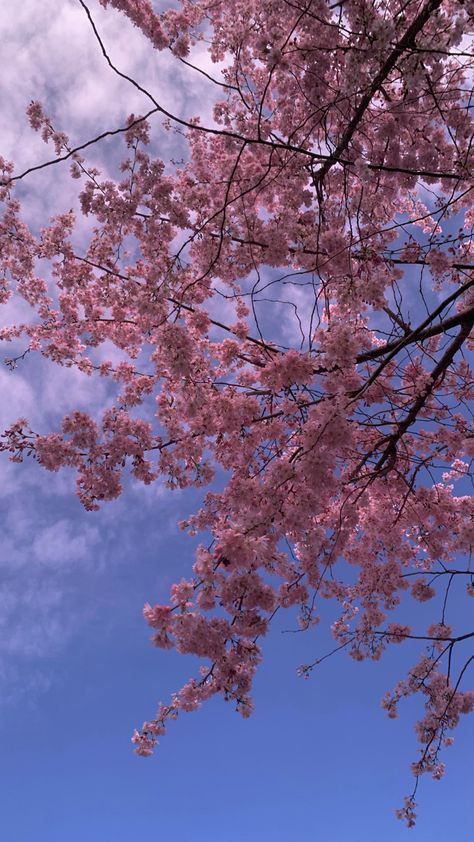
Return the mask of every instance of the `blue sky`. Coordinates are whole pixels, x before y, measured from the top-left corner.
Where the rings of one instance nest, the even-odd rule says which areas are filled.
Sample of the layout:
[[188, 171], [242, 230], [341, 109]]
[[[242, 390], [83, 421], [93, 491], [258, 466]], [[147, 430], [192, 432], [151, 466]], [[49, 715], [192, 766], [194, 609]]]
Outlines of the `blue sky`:
[[[4, 459], [0, 465], [0, 513], [2, 524], [0, 551], [0, 627], [2, 631], [0, 727], [3, 751], [0, 759], [1, 837], [9, 842], [125, 842], [145, 837], [162, 842], [254, 842], [304, 839], [313, 842], [396, 842], [406, 838], [426, 842], [451, 837], [461, 842], [473, 839], [474, 817], [466, 810], [472, 798], [472, 719], [461, 723], [454, 746], [446, 752], [447, 772], [443, 782], [421, 781], [418, 827], [409, 832], [392, 814], [412, 787], [409, 766], [417, 754], [413, 723], [420, 709], [415, 701], [402, 705], [400, 720], [389, 721], [379, 705], [383, 695], [415, 660], [417, 650], [397, 646], [379, 664], [357, 664], [343, 655], [326, 660], [307, 682], [296, 677], [296, 667], [325, 653], [332, 645], [323, 622], [307, 635], [287, 633], [288, 617], [277, 622], [264, 647], [265, 659], [255, 686], [256, 712], [245, 722], [220, 698], [173, 724], [153, 759], [136, 758], [130, 742], [131, 733], [197, 669], [193, 659], [153, 649], [141, 612], [144, 602], [166, 601], [170, 584], [189, 571], [194, 543], [175, 527], [177, 521], [196, 509], [199, 498], [195, 492], [171, 494], [158, 485], [147, 489], [129, 482], [124, 497], [95, 513], [85, 513], [73, 495], [73, 476], [47, 474], [35, 465], [12, 466]], [[21, 4], [4, 0], [0, 29], [4, 59], [0, 88], [3, 123], [0, 153], [14, 156], [22, 167], [45, 159], [47, 150], [26, 127], [23, 111], [30, 99], [41, 98], [75, 140], [86, 140], [93, 131], [115, 127], [129, 111], [144, 110], [134, 93], [106, 73], [78, 3], [71, 0], [26, 0]], [[1, 427], [26, 414], [43, 432], [72, 407], [96, 411], [108, 397], [106, 388], [75, 372], [51, 369], [28, 357], [15, 373], [0, 369]], [[165, 56], [151, 52], [121, 16], [90, 3], [108, 45], [126, 70], [160, 91], [161, 100], [187, 116], [196, 112], [196, 102], [212, 105], [203, 81], [172, 76]], [[41, 225], [56, 206], [63, 208], [74, 201], [51, 170], [30, 179], [27, 212], [33, 224]], [[12, 304], [4, 321], [21, 317], [22, 309]], [[164, 158], [171, 139], [161, 135]]]
[[[103, 551], [111, 568], [73, 577], [70, 586], [84, 609], [89, 605], [90, 615], [79, 623], [59, 651], [20, 657], [17, 667], [21, 677], [2, 710], [2, 758], [0, 762], [3, 837], [11, 842], [75, 842], [102, 840], [121, 842], [138, 839], [220, 842], [307, 839], [323, 842], [402, 840], [408, 835], [417, 842], [429, 842], [449, 836], [461, 842], [473, 839], [474, 819], [465, 812], [472, 792], [472, 723], [461, 723], [454, 746], [447, 752], [448, 772], [443, 782], [424, 781], [420, 793], [420, 822], [409, 832], [392, 815], [411, 783], [408, 765], [414, 755], [415, 741], [412, 726], [416, 705], [406, 704], [398, 721], [388, 721], [378, 702], [407, 659], [400, 646], [378, 664], [356, 664], [343, 655], [324, 662], [308, 681], [296, 678], [296, 665], [324, 652], [330, 643], [322, 625], [309, 635], [283, 633], [276, 627], [265, 645], [265, 661], [256, 684], [256, 712], [247, 722], [219, 699], [172, 725], [153, 759], [139, 759], [131, 752], [130, 731], [151, 713], [155, 700], [164, 699], [190, 675], [194, 660], [152, 649], [140, 611], [144, 600], [152, 597], [162, 579], [160, 571], [186, 566], [187, 539], [169, 529], [168, 506], [155, 503], [130, 528], [132, 540], [126, 552], [120, 548], [120, 535], [108, 535]], [[63, 503], [63, 514], [81, 530], [93, 519], [102, 532], [103, 513], [85, 514], [73, 499]], [[24, 567], [24, 584], [27, 588], [32, 569]], [[184, 494], [175, 508], [187, 509]]]
[[[27, 563], [15, 574], [16, 583], [27, 594], [33, 582], [38, 604], [18, 604], [18, 611], [31, 622], [20, 624], [21, 635], [39, 640], [40, 651], [13, 652], [5, 678], [6, 701], [1, 710], [2, 756], [0, 763], [3, 838], [11, 842], [75, 842], [103, 840], [118, 842], [139, 839], [220, 842], [308, 839], [318, 842], [373, 842], [412, 839], [425, 842], [451, 837], [460, 842], [472, 840], [474, 820], [466, 811], [472, 791], [472, 721], [461, 722], [454, 746], [446, 752], [447, 774], [442, 782], [423, 780], [420, 793], [420, 821], [410, 832], [392, 815], [411, 785], [409, 765], [416, 751], [413, 721], [420, 707], [411, 701], [402, 706], [400, 719], [390, 722], [379, 705], [380, 699], [416, 656], [409, 644], [393, 648], [379, 664], [355, 663], [344, 655], [326, 660], [307, 680], [297, 679], [296, 666], [326, 652], [332, 643], [323, 622], [307, 635], [283, 632], [292, 625], [288, 616], [275, 626], [264, 647], [265, 657], [255, 688], [256, 712], [245, 722], [220, 698], [171, 725], [153, 759], [136, 758], [130, 742], [131, 731], [195, 671], [195, 659], [153, 649], [141, 613], [143, 602], [164, 597], [171, 581], [187, 568], [193, 543], [174, 527], [172, 518], [183, 516], [196, 505], [196, 493], [148, 499], [145, 492], [138, 507], [131, 487], [125, 497], [97, 513], [86, 513], [72, 496], [52, 493], [41, 519], [67, 523], [74, 535], [86, 533], [92, 523], [101, 536], [100, 552], [65, 566], [32, 561], [34, 540], [23, 549]], [[44, 607], [42, 600], [55, 585], [61, 592], [61, 601]], [[29, 495], [25, 513], [41, 504], [40, 493]]]

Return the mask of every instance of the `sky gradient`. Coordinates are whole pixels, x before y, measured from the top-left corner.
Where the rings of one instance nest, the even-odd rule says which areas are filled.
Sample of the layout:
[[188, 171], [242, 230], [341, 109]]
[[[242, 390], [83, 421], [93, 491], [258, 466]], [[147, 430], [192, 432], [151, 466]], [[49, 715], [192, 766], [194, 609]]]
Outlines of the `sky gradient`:
[[[159, 484], [147, 488], [129, 481], [122, 498], [91, 514], [75, 499], [72, 473], [48, 474], [35, 464], [11, 465], [5, 456], [0, 463], [0, 513], [2, 524], [0, 551], [1, 702], [0, 839], [10, 842], [128, 842], [145, 838], [158, 842], [291, 842], [381, 842], [454, 840], [472, 842], [474, 817], [468, 810], [473, 791], [472, 718], [462, 721], [455, 733], [455, 745], [446, 751], [447, 774], [439, 784], [426, 777], [419, 786], [419, 825], [409, 832], [393, 815], [413, 785], [408, 764], [417, 756], [413, 723], [420, 710], [419, 700], [404, 702], [399, 720], [389, 721], [379, 701], [417, 657], [417, 648], [392, 647], [380, 663], [357, 664], [343, 655], [327, 659], [308, 681], [297, 678], [296, 668], [333, 648], [324, 612], [321, 624], [305, 635], [292, 632], [288, 616], [276, 624], [264, 647], [265, 660], [255, 682], [256, 713], [245, 722], [222, 699], [213, 699], [199, 712], [182, 716], [168, 731], [153, 759], [136, 758], [130, 742], [132, 731], [195, 672], [197, 660], [152, 648], [142, 612], [144, 602], [166, 602], [171, 583], [190, 570], [194, 544], [175, 524], [198, 507], [200, 496], [194, 491], [170, 493]], [[4, 0], [0, 20], [0, 41], [2, 54], [0, 155], [15, 158], [18, 170], [50, 158], [50, 152], [29, 129], [24, 113], [30, 99], [40, 99], [75, 142], [124, 123], [127, 114], [147, 108], [134, 91], [107, 71], [81, 8], [75, 0]], [[97, 410], [111, 398], [104, 383], [27, 357], [14, 373], [0, 368], [2, 429], [22, 414], [41, 432], [51, 429], [68, 409]], [[177, 75], [165, 55], [154, 52], [122, 16], [89, 3], [105, 41], [122, 69], [160, 93], [160, 102], [189, 117], [199, 112], [210, 123], [212, 96], [203, 77]], [[74, 206], [74, 185], [51, 169], [31, 176], [20, 189], [29, 221], [39, 229], [53, 211]], [[106, 146], [91, 152], [105, 169], [113, 159], [116, 147]], [[171, 134], [159, 134], [160, 154], [165, 159], [178, 142]], [[14, 303], [6, 308], [2, 324], [22, 318], [22, 306]], [[0, 357], [12, 355], [7, 346]]]

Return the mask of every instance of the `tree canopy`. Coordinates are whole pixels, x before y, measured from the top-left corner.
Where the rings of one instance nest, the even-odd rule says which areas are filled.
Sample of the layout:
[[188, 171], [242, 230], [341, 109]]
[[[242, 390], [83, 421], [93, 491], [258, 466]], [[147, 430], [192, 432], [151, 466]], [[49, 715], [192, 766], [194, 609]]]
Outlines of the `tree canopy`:
[[[156, 646], [198, 655], [204, 665], [133, 737], [137, 753], [149, 756], [170, 720], [220, 693], [246, 717], [252, 712], [251, 683], [261, 657], [260, 643], [277, 611], [296, 611], [302, 631], [317, 625], [321, 600], [333, 600], [340, 608], [332, 629], [336, 647], [356, 659], [378, 659], [389, 645], [418, 639], [419, 658], [382, 701], [391, 718], [404, 697], [420, 693], [426, 710], [416, 727], [421, 749], [413, 764], [414, 788], [398, 813], [411, 826], [415, 820], [415, 793], [420, 774], [443, 775], [442, 752], [462, 714], [474, 710], [474, 693], [468, 686], [474, 631], [462, 625], [458, 595], [453, 618], [452, 592], [473, 598], [474, 505], [469, 493], [474, 450], [472, 352], [474, 316], [473, 1], [452, 0], [250, 0], [184, 0], [162, 13], [148, 0], [100, 0], [102, 6], [128, 16], [158, 51], [170, 51], [176, 62], [205, 77], [216, 99], [212, 120], [204, 124], [197, 109], [185, 119], [163, 108], [160, 97], [115, 66], [87, 4], [79, 0], [109, 69], [142, 93], [145, 111], [77, 146], [47, 113], [47, 105], [32, 101], [26, 110], [31, 124], [56, 155], [23, 173], [1, 158], [1, 303], [20, 295], [31, 307], [31, 319], [1, 329], [0, 338], [21, 349], [7, 360], [13, 370], [28, 352], [113, 382], [116, 396], [99, 417], [72, 408], [57, 431], [34, 430], [21, 418], [3, 433], [2, 448], [15, 462], [32, 455], [47, 470], [76, 469], [79, 499], [89, 511], [121, 494], [124, 471], [146, 484], [208, 487], [201, 508], [181, 526], [203, 539], [186, 578], [172, 586], [169, 604], [144, 606]], [[49, 166], [76, 180], [79, 211], [65, 210], [36, 231], [25, 222], [21, 206], [35, 170]], [[123, 160], [111, 175], [88, 163], [88, 148], [111, 136], [123, 145]], [[180, 160], [161, 160], [153, 137], [166, 130], [174, 139]], [[215, 74], [194, 64], [195, 46], [206, 43]], [[420, 602], [434, 604], [430, 623], [416, 620]], [[308, 676], [319, 661], [300, 667]]]

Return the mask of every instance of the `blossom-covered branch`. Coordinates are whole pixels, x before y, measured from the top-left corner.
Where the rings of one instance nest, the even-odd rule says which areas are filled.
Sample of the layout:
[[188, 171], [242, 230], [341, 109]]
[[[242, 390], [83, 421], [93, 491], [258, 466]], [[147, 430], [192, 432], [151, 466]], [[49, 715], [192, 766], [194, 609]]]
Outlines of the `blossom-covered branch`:
[[[214, 3], [186, 0], [159, 15], [148, 0], [99, 0], [129, 17], [156, 49], [170, 52], [181, 66], [207, 80], [217, 96], [210, 125], [169, 112], [149, 90], [113, 63], [88, 5], [80, 0], [107, 68], [154, 107], [143, 116], [130, 115], [119, 127], [76, 146], [35, 101], [28, 106], [30, 125], [55, 147], [55, 158], [21, 173], [0, 159], [2, 303], [17, 295], [31, 306], [31, 319], [2, 329], [0, 339], [15, 344], [7, 362], [12, 370], [37, 353], [52, 363], [107, 378], [113, 398], [101, 414], [79, 412], [73, 404], [56, 431], [32, 431], [26, 419], [13, 419], [1, 446], [15, 462], [31, 454], [46, 470], [76, 469], [78, 496], [90, 511], [121, 494], [126, 470], [145, 484], [161, 481], [170, 488], [209, 487], [200, 510], [181, 527], [204, 536], [187, 578], [173, 586], [169, 605], [144, 606], [155, 645], [200, 657], [202, 668], [133, 738], [138, 754], [149, 755], [171, 719], [219, 693], [246, 716], [252, 711], [251, 684], [261, 658], [260, 643], [276, 613], [287, 609], [305, 632], [318, 625], [321, 600], [332, 600], [338, 611], [331, 628], [336, 648], [357, 659], [378, 659], [389, 644], [421, 645], [418, 660], [382, 703], [391, 717], [402, 698], [418, 692], [426, 710], [416, 729], [421, 747], [413, 773], [442, 776], [441, 752], [453, 739], [447, 734], [474, 705], [468, 682], [474, 631], [448, 624], [454, 589], [473, 597], [474, 504], [469, 492], [474, 445], [472, 354], [474, 315], [472, 36], [474, 3], [448, 0], [327, 3], [323, 0]], [[21, 182], [23, 197], [35, 170], [69, 161], [77, 185], [81, 230], [74, 210], [60, 211], [39, 231], [26, 224], [16, 189]], [[125, 142], [124, 157], [113, 178], [85, 162], [86, 149], [112, 137]], [[184, 158], [178, 162], [158, 158], [152, 131], [175, 135]], [[220, 71], [213, 76], [193, 61], [193, 48], [204, 40]], [[413, 791], [398, 814], [413, 825], [416, 808]], [[419, 605], [433, 600], [429, 628], [423, 627]], [[217, 469], [225, 481], [222, 491], [212, 484]], [[306, 676], [324, 655], [299, 670]]]

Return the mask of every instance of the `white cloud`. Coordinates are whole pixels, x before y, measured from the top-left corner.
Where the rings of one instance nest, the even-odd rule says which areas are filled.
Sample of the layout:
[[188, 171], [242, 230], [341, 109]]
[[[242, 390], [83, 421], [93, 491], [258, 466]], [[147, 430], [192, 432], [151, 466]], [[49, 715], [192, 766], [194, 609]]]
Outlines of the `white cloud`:
[[55, 566], [80, 562], [90, 562], [100, 539], [99, 531], [96, 527], [88, 525], [81, 527], [80, 531], [75, 528], [72, 523], [65, 519], [62, 519], [42, 529], [34, 538], [32, 546], [33, 558], [43, 564]]
[[[83, 9], [74, 0], [41, 0], [25, 0], [22, 4], [9, 0], [4, 0], [0, 28], [3, 58], [0, 90], [3, 94], [2, 111], [4, 122], [2, 132], [2, 155], [14, 157], [19, 168], [36, 163], [52, 152], [27, 125], [24, 109], [32, 98], [43, 101], [55, 121], [60, 119], [60, 128], [76, 140], [85, 141], [99, 131], [117, 128], [124, 116], [148, 110], [151, 101], [125, 80], [120, 78], [108, 67]], [[157, 52], [141, 33], [125, 16], [110, 10], [106, 11], [92, 0], [89, 5], [101, 37], [112, 60], [120, 70], [133, 78], [152, 93], [163, 107], [181, 117], [189, 118], [199, 113], [203, 122], [212, 122], [212, 105], [221, 90], [201, 74], [183, 65], [168, 51]], [[204, 70], [219, 78], [219, 68], [211, 62], [203, 45], [196, 45], [191, 60]], [[169, 144], [169, 135], [164, 134], [160, 141]]]
[[[99, 612], [105, 596], [104, 582], [123, 561], [135, 556], [140, 525], [150, 518], [151, 502], [162, 512], [154, 518], [157, 534], [145, 538], [158, 545], [172, 530], [166, 489], [159, 483], [149, 490], [131, 481], [128, 501], [121, 500], [95, 514], [84, 514], [72, 497], [74, 490], [73, 471], [48, 473], [27, 459], [23, 465], [13, 465], [3, 453], [0, 462], [0, 513], [3, 535], [0, 544], [0, 626], [4, 643], [0, 663], [0, 683], [10, 687], [48, 688], [51, 676], [43, 660], [61, 651]], [[2, 47], [2, 73], [0, 81], [0, 112], [2, 120], [0, 155], [15, 161], [15, 173], [53, 158], [55, 151], [29, 128], [24, 109], [33, 98], [42, 101], [56, 128], [67, 133], [73, 143], [84, 142], [103, 131], [120, 127], [131, 112], [138, 114], [149, 110], [150, 101], [108, 68], [82, 8], [73, 0], [3, 0], [0, 28]], [[149, 89], [164, 107], [187, 119], [199, 113], [203, 123], [211, 124], [213, 103], [220, 95], [220, 89], [173, 58], [169, 52], [158, 53], [122, 14], [103, 10], [96, 0], [90, 0], [90, 8], [111, 58], [123, 70]], [[96, 417], [111, 398], [111, 388], [103, 378], [87, 376], [72, 368], [60, 368], [30, 353], [12, 373], [0, 365], [0, 428], [4, 429], [20, 416], [27, 416], [34, 430], [41, 433], [58, 428], [60, 417], [73, 409], [83, 409]], [[29, 175], [17, 188], [26, 220], [36, 232], [56, 213], [77, 206], [78, 183], [68, 178], [68, 164], [58, 164]], [[107, 174], [117, 178], [114, 163], [123, 149], [118, 142], [92, 147], [86, 155]], [[153, 151], [167, 162], [176, 152], [177, 135], [159, 130], [159, 119], [153, 121]], [[2, 325], [31, 320], [31, 309], [20, 299], [12, 299], [1, 311]], [[211, 63], [202, 44], [197, 46], [191, 59], [216, 78], [219, 69]], [[26, 350], [21, 342], [0, 347], [0, 360]], [[79, 217], [79, 237], [84, 244], [90, 222]], [[121, 353], [106, 353], [115, 362]]]
[[3, 430], [14, 420], [18, 417], [33, 413], [35, 406], [35, 394], [33, 388], [19, 372], [9, 372], [8, 370], [0, 368], [0, 392], [4, 397], [0, 403], [0, 428]]

